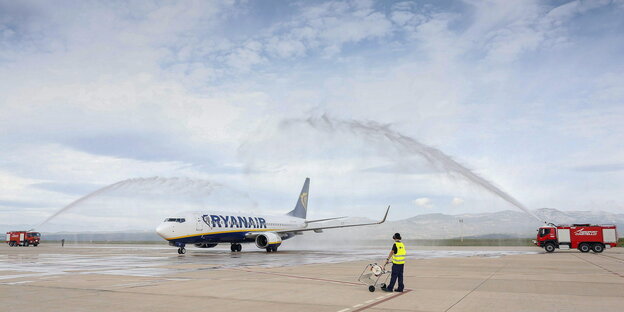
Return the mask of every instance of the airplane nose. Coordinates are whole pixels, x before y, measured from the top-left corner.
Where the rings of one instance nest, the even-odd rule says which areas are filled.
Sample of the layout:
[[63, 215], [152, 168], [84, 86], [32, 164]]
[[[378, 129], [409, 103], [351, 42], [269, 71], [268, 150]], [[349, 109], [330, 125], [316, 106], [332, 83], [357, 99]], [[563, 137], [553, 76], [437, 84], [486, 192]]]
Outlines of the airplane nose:
[[165, 224], [160, 224], [156, 229], [156, 233], [160, 236], [165, 239], [167, 239], [168, 233], [169, 225]]

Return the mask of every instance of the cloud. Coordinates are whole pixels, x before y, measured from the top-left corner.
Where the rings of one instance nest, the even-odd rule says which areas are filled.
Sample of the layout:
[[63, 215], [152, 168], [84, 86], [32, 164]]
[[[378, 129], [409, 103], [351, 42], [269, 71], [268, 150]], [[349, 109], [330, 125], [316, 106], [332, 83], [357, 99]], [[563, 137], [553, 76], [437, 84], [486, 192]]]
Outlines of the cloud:
[[624, 169], [624, 163], [614, 163], [610, 164], [587, 165], [583, 166], [575, 167], [574, 170], [585, 172], [612, 172], [623, 171]]
[[412, 202], [418, 206], [430, 209], [434, 207], [434, 206], [430, 198], [424, 197], [413, 200], [414, 201]]
[[[253, 2], [153, 2], [147, 3], [87, 2], [77, 5], [60, 1], [53, 4], [29, 2], [0, 2], [0, 146], [0, 199], [11, 212], [3, 218], [28, 207], [27, 218], [36, 218], [73, 200], [91, 186], [104, 185], [132, 177], [183, 176], [213, 179], [249, 189], [263, 207], [277, 211], [296, 194], [305, 175], [313, 178], [312, 212], [332, 216], [335, 208], [353, 214], [370, 214], [390, 202], [404, 218], [414, 213], [412, 198], [420, 196], [438, 210], [488, 211], [509, 207], [466, 185], [418, 164], [414, 155], [401, 160], [391, 146], [379, 151], [350, 137], [326, 137], [315, 133], [271, 133], [283, 120], [328, 114], [342, 119], [373, 120], [444, 151], [532, 207], [591, 208], [593, 202], [615, 202], [608, 207], [622, 207], [618, 187], [624, 179], [619, 168], [623, 135], [621, 103], [624, 99], [621, 51], [624, 46], [621, 36], [612, 29], [622, 29], [622, 2], [572, 1], [561, 4], [536, 1], [465, 1], [449, 5], [445, 3], [354, 1], [292, 2], [268, 13]], [[434, 206], [432, 202], [449, 203], [454, 196], [466, 201], [461, 205]], [[35, 196], [43, 202], [30, 203]]]
[[464, 199], [456, 197], [454, 197], [451, 202], [452, 205], [454, 206], [458, 206], [462, 205], [465, 202]]

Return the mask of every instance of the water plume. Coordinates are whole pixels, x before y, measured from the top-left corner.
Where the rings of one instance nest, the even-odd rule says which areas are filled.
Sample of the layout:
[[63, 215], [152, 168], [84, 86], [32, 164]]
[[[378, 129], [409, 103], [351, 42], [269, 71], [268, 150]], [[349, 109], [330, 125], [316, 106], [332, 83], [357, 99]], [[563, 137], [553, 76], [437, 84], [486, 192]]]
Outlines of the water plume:
[[63, 207], [35, 226], [33, 229], [39, 228], [60, 215], [75, 208], [88, 201], [100, 196], [109, 195], [122, 195], [129, 192], [134, 196], [138, 194], [163, 195], [174, 195], [182, 197], [194, 197], [192, 196], [205, 197], [211, 195], [217, 190], [226, 188], [230, 191], [234, 191], [236, 195], [244, 198], [250, 201], [253, 206], [258, 206], [249, 196], [233, 190], [221, 184], [205, 180], [182, 177], [175, 177], [167, 178], [158, 176], [146, 178], [133, 178], [120, 181], [101, 188], [78, 199]]
[[461, 177], [466, 180], [499, 197], [533, 217], [541, 222], [544, 221], [528, 209], [516, 199], [493, 184], [484, 178], [478, 175], [438, 149], [420, 142], [413, 138], [391, 129], [390, 126], [371, 121], [345, 120], [335, 119], [323, 114], [321, 117], [312, 117], [305, 119], [291, 119], [282, 122], [280, 126], [281, 130], [286, 131], [292, 130], [291, 127], [298, 126], [303, 124], [317, 130], [330, 134], [342, 133], [346, 132], [359, 137], [373, 144], [377, 144], [381, 142], [390, 142], [399, 154], [411, 156], [417, 155], [425, 159], [428, 165], [444, 171], [449, 174], [453, 174]]

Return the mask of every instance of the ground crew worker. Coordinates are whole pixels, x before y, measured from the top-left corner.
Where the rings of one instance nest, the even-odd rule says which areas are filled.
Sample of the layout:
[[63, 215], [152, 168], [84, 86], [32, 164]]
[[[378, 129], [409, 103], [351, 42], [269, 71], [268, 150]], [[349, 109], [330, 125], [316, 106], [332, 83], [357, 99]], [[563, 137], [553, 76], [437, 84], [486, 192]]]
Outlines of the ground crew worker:
[[405, 259], [406, 252], [404, 244], [401, 241], [401, 237], [399, 233], [395, 233], [393, 237], [395, 242], [389, 255], [387, 259], [386, 264], [388, 264], [391, 260], [393, 264], [390, 283], [383, 290], [387, 292], [393, 292], [394, 284], [398, 279], [398, 288], [394, 291], [399, 292], [403, 292], [404, 288], [403, 279], [403, 275]]

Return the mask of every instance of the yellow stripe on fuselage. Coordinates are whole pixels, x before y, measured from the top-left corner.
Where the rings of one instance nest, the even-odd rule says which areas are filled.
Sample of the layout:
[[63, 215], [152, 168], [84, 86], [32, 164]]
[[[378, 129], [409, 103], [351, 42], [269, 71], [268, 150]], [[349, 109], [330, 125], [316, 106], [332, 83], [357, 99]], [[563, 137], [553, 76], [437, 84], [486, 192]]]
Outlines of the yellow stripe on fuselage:
[[268, 231], [276, 231], [281, 229], [249, 229], [247, 230], [233, 230], [229, 231], [211, 232], [204, 233], [198, 234], [194, 234], [182, 236], [171, 238], [167, 238], [168, 241], [171, 240], [199, 236], [205, 236], [209, 235], [227, 233], [246, 232], [250, 232], [263, 231], [261, 232]]

